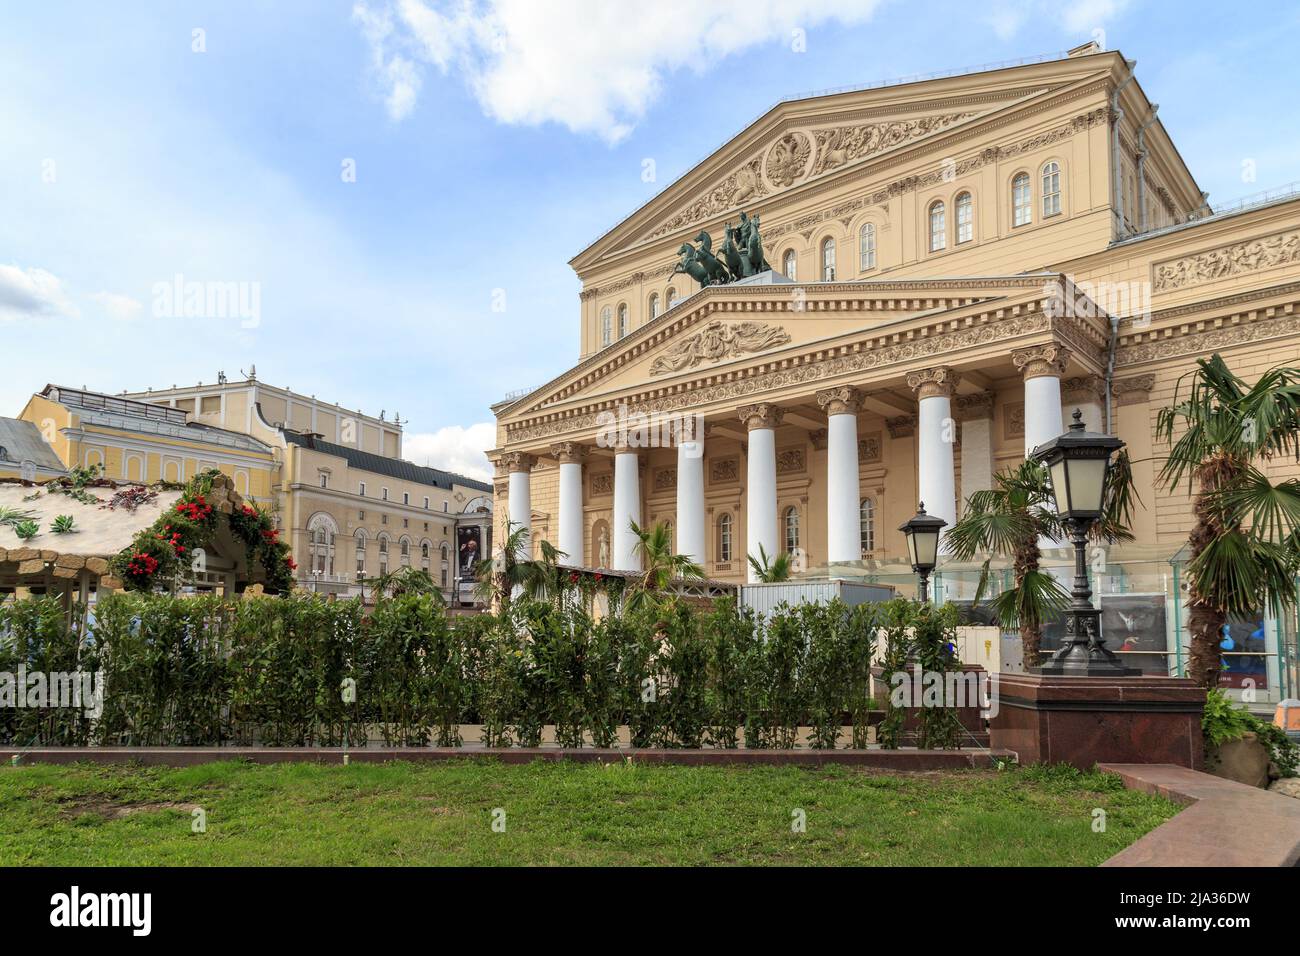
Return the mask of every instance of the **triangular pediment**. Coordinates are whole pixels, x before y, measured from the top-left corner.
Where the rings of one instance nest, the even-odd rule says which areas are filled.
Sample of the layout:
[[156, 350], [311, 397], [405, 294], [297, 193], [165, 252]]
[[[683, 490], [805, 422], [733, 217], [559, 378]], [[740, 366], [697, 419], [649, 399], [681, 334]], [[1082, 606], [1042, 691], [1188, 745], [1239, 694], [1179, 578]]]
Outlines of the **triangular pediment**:
[[580, 272], [600, 261], [652, 244], [694, 240], [694, 232], [709, 223], [713, 228], [744, 210], [780, 205], [785, 193], [796, 193], [869, 164], [889, 161], [934, 141], [936, 163], [952, 153], [951, 136], [1059, 93], [1063, 95], [1110, 69], [1110, 53], [848, 92], [813, 96], [781, 102], [578, 255], [570, 263]]

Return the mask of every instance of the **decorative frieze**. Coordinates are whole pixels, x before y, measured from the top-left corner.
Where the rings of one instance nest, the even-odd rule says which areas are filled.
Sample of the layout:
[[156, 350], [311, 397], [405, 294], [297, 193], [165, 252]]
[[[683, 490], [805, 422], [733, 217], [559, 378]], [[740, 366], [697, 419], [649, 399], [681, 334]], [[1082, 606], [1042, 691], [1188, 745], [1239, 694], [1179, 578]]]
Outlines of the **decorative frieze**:
[[1006, 404], [1004, 411], [1004, 439], [1023, 439], [1025, 435], [1025, 407], [1023, 402], [1015, 402]]
[[747, 430], [762, 429], [774, 429], [780, 425], [785, 412], [777, 405], [766, 402], [743, 405], [738, 410], [739, 419], [746, 425]]
[[842, 414], [856, 414], [861, 407], [863, 396], [860, 390], [850, 386], [840, 386], [835, 388], [820, 390], [816, 393], [816, 400], [827, 416]]
[[800, 446], [779, 451], [776, 456], [776, 471], [778, 475], [785, 474], [801, 473], [806, 471], [806, 460], [805, 449]]
[[781, 328], [753, 321], [731, 323], [715, 320], [708, 323], [703, 330], [686, 338], [655, 358], [648, 373], [652, 376], [672, 373], [700, 365], [762, 352], [789, 343], [792, 337]]
[[1271, 235], [1237, 242], [1206, 251], [1153, 264], [1153, 292], [1158, 293], [1169, 292], [1242, 274], [1260, 271], [1300, 262], [1300, 230], [1291, 229]]
[[598, 474], [592, 475], [591, 480], [591, 493], [593, 497], [613, 495], [613, 475], [610, 471]]
[[828, 429], [823, 428], [813, 430], [809, 432], [809, 439], [815, 451], [825, 451], [828, 446]]
[[914, 436], [917, 423], [917, 415], [904, 415], [886, 419], [886, 427], [891, 437], [896, 439]]
[[858, 442], [858, 460], [859, 464], [879, 463], [882, 459], [882, 453], [883, 437], [881, 432], [877, 431], [868, 434], [860, 438]]
[[1112, 391], [1117, 405], [1122, 406], [1145, 403], [1149, 400], [1150, 393], [1155, 384], [1155, 374], [1146, 374], [1115, 380], [1112, 384]]
[[653, 490], [656, 492], [669, 492], [674, 491], [677, 487], [677, 469], [673, 467], [657, 469], [653, 475]]
[[1015, 350], [1011, 353], [1014, 366], [1021, 371], [1025, 380], [1045, 376], [1061, 377], [1071, 355], [1069, 349], [1054, 343]]
[[964, 422], [991, 418], [993, 414], [994, 402], [994, 394], [988, 391], [969, 395], [962, 395], [955, 398], [954, 406], [958, 420]]
[[1105, 380], [1101, 376], [1091, 375], [1064, 379], [1061, 384], [1062, 403], [1095, 404], [1105, 402]]
[[730, 458], [711, 460], [709, 476], [711, 484], [723, 484], [737, 481], [739, 474], [739, 459]]
[[960, 374], [949, 366], [938, 366], [907, 374], [907, 385], [917, 394], [918, 400], [934, 397], [951, 397], [960, 379]]

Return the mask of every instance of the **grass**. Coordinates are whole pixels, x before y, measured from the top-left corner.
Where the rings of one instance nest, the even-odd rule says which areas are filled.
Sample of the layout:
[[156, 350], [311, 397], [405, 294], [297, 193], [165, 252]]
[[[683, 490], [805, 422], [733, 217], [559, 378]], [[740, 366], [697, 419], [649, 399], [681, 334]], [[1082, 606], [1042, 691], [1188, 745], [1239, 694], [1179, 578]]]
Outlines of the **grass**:
[[[1175, 813], [1177, 808], [1163, 799], [1124, 790], [1116, 777], [1059, 768], [888, 775], [850, 768], [629, 766], [539, 762], [515, 767], [486, 759], [448, 762], [334, 765], [215, 763], [186, 768], [33, 765], [0, 768], [0, 864], [7, 865], [711, 865], [1097, 865]], [[192, 833], [195, 807], [206, 813], [206, 832]], [[1106, 810], [1105, 832], [1093, 832], [1095, 808]], [[796, 809], [806, 813], [806, 833], [791, 830]], [[504, 833], [491, 827], [496, 807], [505, 811]]]

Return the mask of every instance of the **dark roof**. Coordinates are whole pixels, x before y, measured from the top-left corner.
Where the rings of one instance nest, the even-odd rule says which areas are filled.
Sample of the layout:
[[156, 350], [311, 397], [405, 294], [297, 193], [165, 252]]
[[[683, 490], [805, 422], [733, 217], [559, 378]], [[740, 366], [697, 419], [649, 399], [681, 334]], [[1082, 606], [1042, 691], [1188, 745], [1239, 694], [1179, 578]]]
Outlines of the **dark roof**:
[[407, 461], [383, 456], [326, 441], [314, 435], [295, 432], [284, 428], [283, 433], [287, 442], [347, 460], [349, 466], [403, 480], [451, 490], [454, 485], [486, 492], [492, 491], [492, 486], [485, 482], [435, 468], [419, 466]]
[[24, 420], [0, 417], [0, 463], [20, 464], [25, 460], [31, 460], [42, 470], [64, 472], [65, 467], [52, 448], [44, 439], [41, 432], [34, 423]]

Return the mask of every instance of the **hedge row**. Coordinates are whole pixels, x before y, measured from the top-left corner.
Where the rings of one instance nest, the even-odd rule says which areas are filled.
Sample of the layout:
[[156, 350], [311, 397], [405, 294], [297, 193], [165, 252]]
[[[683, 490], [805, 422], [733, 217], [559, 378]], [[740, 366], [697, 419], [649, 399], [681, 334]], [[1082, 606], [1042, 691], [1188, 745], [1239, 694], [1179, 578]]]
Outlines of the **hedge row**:
[[[725, 600], [704, 611], [671, 602], [597, 620], [581, 606], [516, 600], [504, 615], [450, 616], [428, 596], [410, 595], [381, 601], [368, 617], [357, 601], [329, 602], [311, 595], [240, 600], [119, 593], [100, 600], [85, 627], [69, 626], [57, 599], [36, 598], [0, 605], [0, 672], [99, 671], [107, 692], [98, 718], [73, 709], [0, 708], [0, 742], [18, 745], [207, 745], [230, 744], [364, 746], [367, 726], [375, 727], [387, 745], [460, 746], [462, 724], [480, 724], [489, 746], [538, 746], [545, 725], [554, 725], [558, 744], [615, 746], [620, 725], [627, 726], [633, 746], [722, 747], [748, 747], [790, 747], [800, 725], [811, 727], [812, 745], [825, 748], [841, 744], [843, 716], [849, 714], [851, 746], [867, 744], [870, 669], [879, 634], [888, 669], [914, 657], [945, 670], [958, 666], [951, 643], [956, 621], [950, 611], [898, 600], [875, 606], [801, 605], [759, 620]], [[955, 715], [946, 711], [924, 718], [939, 722], [927, 738], [931, 746], [955, 746]], [[882, 729], [886, 746], [896, 745], [902, 712], [888, 715]]]

